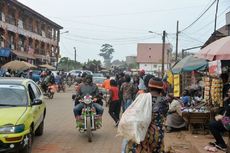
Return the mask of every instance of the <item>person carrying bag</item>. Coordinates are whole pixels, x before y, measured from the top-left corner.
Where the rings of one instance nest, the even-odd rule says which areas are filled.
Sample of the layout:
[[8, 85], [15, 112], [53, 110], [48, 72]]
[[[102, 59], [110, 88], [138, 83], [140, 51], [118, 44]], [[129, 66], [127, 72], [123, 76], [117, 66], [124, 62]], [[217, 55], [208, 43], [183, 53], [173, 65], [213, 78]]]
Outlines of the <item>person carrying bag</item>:
[[[132, 151], [136, 153], [164, 153], [164, 133], [163, 126], [164, 118], [168, 110], [168, 104], [167, 100], [163, 96], [163, 82], [158, 78], [152, 77], [148, 82], [148, 93], [140, 94], [125, 112], [122, 116], [120, 123], [118, 127], [118, 134], [126, 138], [130, 142], [126, 146], [126, 153]], [[131, 123], [131, 128], [130, 126]]]

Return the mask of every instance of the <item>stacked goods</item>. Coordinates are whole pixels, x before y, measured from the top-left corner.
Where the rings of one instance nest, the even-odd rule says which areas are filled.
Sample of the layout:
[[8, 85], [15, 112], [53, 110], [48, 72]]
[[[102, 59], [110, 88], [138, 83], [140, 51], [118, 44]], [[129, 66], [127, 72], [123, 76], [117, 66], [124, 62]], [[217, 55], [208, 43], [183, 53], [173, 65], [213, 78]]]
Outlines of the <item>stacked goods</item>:
[[209, 102], [211, 97], [210, 98], [211, 84], [211, 79], [208, 77], [204, 77], [204, 82], [205, 86], [204, 93], [204, 100], [207, 102]]
[[222, 80], [218, 79], [212, 79], [211, 92], [212, 105], [213, 104], [217, 104], [222, 107], [223, 105], [223, 100], [222, 96], [223, 92], [222, 94], [223, 90], [222, 92], [223, 86], [223, 84]]

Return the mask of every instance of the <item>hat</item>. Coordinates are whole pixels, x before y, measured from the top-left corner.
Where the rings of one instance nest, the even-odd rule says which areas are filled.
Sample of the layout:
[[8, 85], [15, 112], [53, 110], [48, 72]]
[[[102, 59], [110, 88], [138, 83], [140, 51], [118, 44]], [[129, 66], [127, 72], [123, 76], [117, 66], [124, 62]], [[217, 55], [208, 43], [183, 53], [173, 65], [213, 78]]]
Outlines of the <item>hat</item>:
[[163, 82], [162, 81], [157, 79], [158, 78], [151, 78], [148, 83], [148, 87], [151, 88], [163, 89]]
[[139, 73], [144, 74], [145, 74], [145, 70], [143, 69], [139, 69]]

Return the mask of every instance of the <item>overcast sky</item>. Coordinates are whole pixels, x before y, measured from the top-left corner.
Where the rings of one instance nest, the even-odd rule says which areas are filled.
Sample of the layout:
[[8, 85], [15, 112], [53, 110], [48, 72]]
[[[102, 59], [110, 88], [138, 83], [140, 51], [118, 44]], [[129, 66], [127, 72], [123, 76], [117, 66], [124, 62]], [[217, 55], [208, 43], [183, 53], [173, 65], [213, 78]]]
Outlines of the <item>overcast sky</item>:
[[[214, 0], [17, 0], [50, 19], [65, 28], [61, 31], [63, 32], [67, 30], [70, 32], [61, 35], [60, 47], [62, 57], [68, 57], [74, 60], [74, 51], [73, 47], [77, 47], [77, 61], [85, 62], [89, 59], [103, 60], [99, 55], [102, 44], [107, 43], [111, 44], [115, 50], [113, 55], [114, 59], [125, 60], [125, 56], [136, 55], [137, 43], [161, 43], [162, 41], [161, 35], [163, 30], [166, 30], [167, 34], [166, 42], [173, 44], [173, 49], [175, 52], [175, 41], [176, 23], [179, 19], [179, 29], [182, 30], [196, 20]], [[204, 43], [214, 30], [215, 4], [200, 20], [184, 31], [179, 36], [179, 50], [202, 45]], [[230, 0], [220, 0], [217, 24], [217, 29], [225, 24], [225, 14], [230, 11]], [[155, 33], [150, 33], [147, 31], [152, 31]], [[195, 53], [197, 50], [193, 50]]]

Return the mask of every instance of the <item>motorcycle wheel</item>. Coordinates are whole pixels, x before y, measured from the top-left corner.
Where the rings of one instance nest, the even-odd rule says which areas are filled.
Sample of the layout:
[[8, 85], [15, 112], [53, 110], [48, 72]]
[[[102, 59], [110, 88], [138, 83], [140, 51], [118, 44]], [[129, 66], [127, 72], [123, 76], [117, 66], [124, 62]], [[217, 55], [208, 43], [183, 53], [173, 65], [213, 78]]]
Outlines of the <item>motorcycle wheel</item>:
[[50, 99], [54, 99], [53, 98], [54, 93], [49, 92], [48, 94], [48, 98]]
[[91, 119], [92, 118], [88, 117], [85, 119], [87, 120], [86, 124], [87, 128], [88, 142], [92, 142], [92, 137], [91, 124]]

